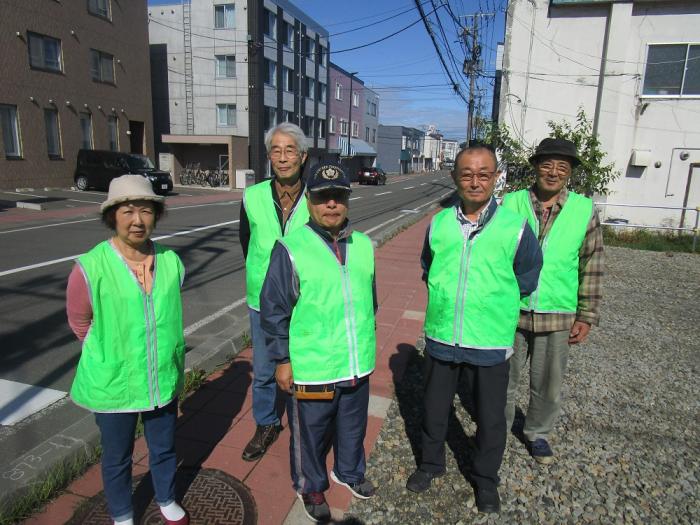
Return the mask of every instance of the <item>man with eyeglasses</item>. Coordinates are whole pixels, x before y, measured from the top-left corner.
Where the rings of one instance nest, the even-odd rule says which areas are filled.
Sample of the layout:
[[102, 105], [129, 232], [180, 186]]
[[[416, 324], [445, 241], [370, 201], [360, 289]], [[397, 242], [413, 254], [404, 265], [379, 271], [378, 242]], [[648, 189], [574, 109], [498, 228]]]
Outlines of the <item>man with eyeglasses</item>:
[[434, 215], [426, 234], [421, 259], [424, 280], [428, 287], [428, 303], [424, 327], [426, 339], [422, 441], [422, 457], [419, 467], [407, 480], [407, 489], [418, 493], [426, 491], [434, 479], [446, 474], [445, 443], [453, 400], [458, 384], [463, 381], [470, 399], [468, 404], [477, 427], [471, 459], [469, 480], [474, 488], [477, 507], [480, 512], [500, 512], [498, 471], [504, 454], [506, 438], [505, 406], [509, 364], [518, 317], [520, 299], [535, 290], [542, 262], [541, 251], [534, 235], [523, 218], [516, 213], [498, 206], [492, 195], [498, 174], [496, 156], [491, 148], [476, 144], [458, 152], [452, 176], [461, 202]]
[[260, 458], [277, 438], [281, 429], [279, 416], [276, 409], [277, 386], [274, 378], [275, 364], [268, 355], [260, 326], [260, 294], [269, 263], [270, 254], [276, 241], [283, 236], [302, 227], [307, 223], [309, 216], [304, 193], [304, 183], [301, 176], [303, 165], [307, 157], [307, 148], [305, 136], [301, 128], [291, 123], [283, 123], [267, 131], [265, 138], [265, 144], [274, 177], [245, 189], [240, 213], [239, 236], [246, 265], [246, 282], [253, 356], [252, 412], [257, 425], [255, 433], [243, 451], [242, 460], [254, 461]]
[[508, 428], [512, 426], [515, 414], [515, 397], [521, 373], [529, 356], [530, 362], [529, 404], [522, 432], [532, 457], [540, 464], [550, 464], [555, 457], [548, 440], [560, 412], [562, 386], [568, 359], [569, 347], [585, 341], [592, 325], [598, 325], [602, 292], [603, 260], [603, 240], [600, 222], [594, 205], [591, 199], [568, 190], [566, 186], [574, 168], [580, 164], [574, 143], [566, 139], [548, 138], [541, 141], [530, 161], [535, 170], [536, 180], [534, 187], [505, 195], [502, 206], [517, 212], [525, 217], [538, 238], [543, 251], [544, 262], [537, 290], [521, 302], [521, 312], [516, 335], [515, 353], [512, 359], [506, 414]]
[[271, 356], [276, 362], [276, 380], [281, 389], [289, 393], [287, 411], [291, 433], [290, 452], [293, 485], [308, 517], [313, 521], [326, 523], [330, 518], [330, 510], [323, 493], [329, 488], [326, 460], [329, 444], [333, 444], [334, 460], [331, 478], [357, 498], [366, 499], [374, 495], [374, 486], [365, 476], [365, 454], [363, 444], [368, 420], [369, 378], [375, 367], [375, 326], [376, 296], [373, 245], [366, 235], [352, 229], [347, 217], [351, 189], [348, 177], [340, 166], [330, 163], [318, 166], [309, 172], [306, 196], [310, 219], [307, 225], [278, 240], [273, 250], [261, 297], [262, 328]]

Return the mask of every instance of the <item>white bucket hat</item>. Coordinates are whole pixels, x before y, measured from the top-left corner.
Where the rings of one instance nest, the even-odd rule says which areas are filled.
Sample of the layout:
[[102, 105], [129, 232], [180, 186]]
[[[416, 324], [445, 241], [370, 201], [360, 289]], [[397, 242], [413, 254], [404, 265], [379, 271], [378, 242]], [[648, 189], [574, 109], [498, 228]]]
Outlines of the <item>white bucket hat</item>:
[[149, 180], [141, 175], [127, 174], [113, 179], [110, 183], [107, 198], [101, 205], [100, 210], [102, 212], [114, 205], [128, 201], [145, 200], [160, 202], [164, 202], [164, 197], [156, 195]]

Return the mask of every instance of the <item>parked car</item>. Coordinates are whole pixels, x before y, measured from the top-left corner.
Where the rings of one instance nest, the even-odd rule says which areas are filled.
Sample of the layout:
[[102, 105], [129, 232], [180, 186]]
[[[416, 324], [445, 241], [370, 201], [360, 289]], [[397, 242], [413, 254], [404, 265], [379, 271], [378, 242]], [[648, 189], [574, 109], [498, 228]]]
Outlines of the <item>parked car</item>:
[[173, 184], [169, 173], [156, 169], [151, 159], [145, 155], [121, 152], [81, 149], [78, 153], [74, 181], [77, 188], [83, 192], [91, 188], [106, 191], [112, 179], [127, 173], [140, 174], [149, 179], [155, 193], [166, 194], [172, 190]]
[[441, 163], [441, 169], [444, 170], [452, 170], [454, 167], [454, 161], [448, 160], [446, 160]]
[[359, 184], [370, 184], [377, 185], [382, 184], [382, 185], [386, 184], [386, 174], [381, 168], [375, 167], [365, 167], [358, 170], [358, 180]]

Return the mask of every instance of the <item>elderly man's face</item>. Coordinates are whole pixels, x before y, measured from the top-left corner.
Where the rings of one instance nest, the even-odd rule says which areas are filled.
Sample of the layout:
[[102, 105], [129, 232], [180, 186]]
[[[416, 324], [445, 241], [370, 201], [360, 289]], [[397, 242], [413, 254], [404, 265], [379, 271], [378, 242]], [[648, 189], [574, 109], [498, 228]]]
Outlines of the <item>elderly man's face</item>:
[[280, 182], [292, 181], [300, 175], [300, 170], [303, 163], [306, 159], [307, 154], [299, 152], [298, 147], [293, 137], [285, 133], [277, 132], [272, 135], [270, 150], [268, 156], [271, 162], [273, 171]]
[[309, 214], [313, 221], [324, 229], [336, 234], [345, 222], [348, 213], [348, 209], [350, 192], [342, 189], [327, 189], [319, 191], [307, 193], [307, 203]]
[[494, 156], [487, 149], [474, 149], [460, 154], [452, 174], [458, 193], [464, 204], [473, 209], [477, 209], [487, 203], [493, 194], [497, 176], [497, 170]]
[[572, 163], [567, 157], [561, 156], [547, 156], [538, 160], [535, 166], [536, 174], [536, 184], [539, 191], [549, 194], [557, 194], [565, 187], [572, 173]]

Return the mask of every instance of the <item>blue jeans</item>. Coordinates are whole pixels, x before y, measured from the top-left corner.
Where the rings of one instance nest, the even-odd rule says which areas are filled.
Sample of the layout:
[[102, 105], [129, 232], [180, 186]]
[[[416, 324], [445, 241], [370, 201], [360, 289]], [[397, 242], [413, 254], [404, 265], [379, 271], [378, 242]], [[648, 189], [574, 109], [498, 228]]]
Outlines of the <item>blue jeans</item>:
[[[102, 459], [101, 467], [105, 494], [110, 514], [114, 520], [124, 520], [133, 516], [132, 505], [132, 459], [135, 430], [139, 413], [95, 413], [95, 419], [101, 433]], [[175, 430], [177, 415], [177, 399], [166, 406], [152, 411], [141, 412], [144, 428], [144, 432], [149, 451], [149, 465], [156, 501], [161, 507], [175, 501], [175, 476], [177, 465], [175, 449]]]
[[249, 313], [253, 354], [253, 366], [252, 405], [253, 415], [257, 425], [279, 425], [279, 419], [276, 409], [277, 386], [275, 378], [276, 363], [269, 358], [260, 322], [260, 312], [249, 308]]

